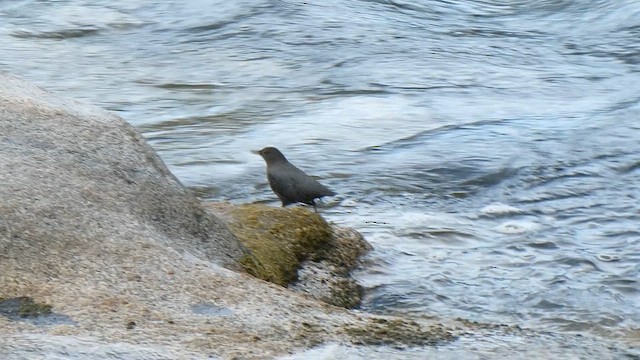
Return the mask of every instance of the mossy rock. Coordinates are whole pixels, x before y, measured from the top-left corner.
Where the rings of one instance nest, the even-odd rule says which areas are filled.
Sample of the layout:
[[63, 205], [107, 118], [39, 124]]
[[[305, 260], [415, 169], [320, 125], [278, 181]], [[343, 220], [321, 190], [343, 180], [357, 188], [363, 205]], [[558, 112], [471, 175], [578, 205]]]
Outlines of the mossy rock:
[[0, 298], [0, 314], [10, 317], [17, 316], [22, 318], [31, 317], [36, 317], [51, 314], [51, 305], [39, 303], [35, 302], [31, 297], [18, 297], [16, 298], [10, 298], [6, 299]]
[[20, 306], [18, 310], [18, 314], [22, 317], [35, 317], [43, 315], [47, 315], [51, 314], [52, 305], [44, 304], [34, 302], [32, 298], [23, 298]]
[[330, 245], [333, 238], [332, 227], [318, 214], [301, 207], [287, 208], [275, 208], [256, 204], [233, 206], [226, 204], [219, 204], [212, 207], [218, 216], [226, 218], [228, 227], [245, 246], [250, 250], [250, 254], [244, 256], [240, 261], [247, 272], [261, 279], [285, 286], [296, 280], [297, 276], [297, 271], [301, 261], [313, 257], [323, 248]]
[[434, 325], [427, 327], [421, 325], [414, 321], [397, 318], [373, 318], [363, 325], [351, 325], [344, 328], [345, 334], [349, 336], [353, 344], [360, 345], [383, 345], [395, 347], [431, 346], [452, 341], [456, 338], [451, 332], [447, 330], [441, 325]]
[[332, 305], [350, 309], [358, 307], [364, 294], [364, 289], [358, 283], [351, 279], [344, 279], [337, 281], [339, 286], [332, 287], [330, 295], [322, 300]]
[[343, 275], [347, 275], [356, 263], [358, 259], [372, 249], [372, 246], [365, 240], [361, 234], [354, 230], [349, 228], [334, 228], [334, 233], [326, 247], [320, 248], [318, 252], [314, 254], [314, 261], [326, 260], [334, 265], [334, 269], [340, 269]]

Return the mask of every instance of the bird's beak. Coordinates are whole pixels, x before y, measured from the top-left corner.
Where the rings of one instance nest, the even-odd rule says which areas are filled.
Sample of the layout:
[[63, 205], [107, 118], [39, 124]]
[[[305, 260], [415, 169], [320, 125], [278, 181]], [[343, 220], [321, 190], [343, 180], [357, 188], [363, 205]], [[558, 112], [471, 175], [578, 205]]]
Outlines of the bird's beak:
[[252, 153], [257, 155], [261, 155], [260, 151], [258, 150], [251, 150]]

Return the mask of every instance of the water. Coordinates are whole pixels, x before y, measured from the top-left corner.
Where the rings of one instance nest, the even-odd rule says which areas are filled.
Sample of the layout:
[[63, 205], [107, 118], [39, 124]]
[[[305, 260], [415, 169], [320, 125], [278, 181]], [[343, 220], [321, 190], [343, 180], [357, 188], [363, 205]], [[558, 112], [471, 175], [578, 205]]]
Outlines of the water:
[[295, 163], [341, 194], [325, 202], [322, 212], [331, 221], [359, 229], [376, 248], [356, 275], [367, 289], [364, 310], [388, 313], [424, 313], [530, 326], [537, 328], [623, 336], [640, 328], [640, 238], [638, 204], [640, 193], [640, 3], [634, 0], [452, 1], [349, 0], [303, 1], [42, 1], [0, 1], [0, 37], [3, 45], [0, 68], [24, 77], [62, 95], [79, 98], [117, 112], [141, 131], [179, 178], [204, 198], [242, 203], [259, 201], [279, 205], [266, 183], [263, 161], [249, 151], [274, 144]]

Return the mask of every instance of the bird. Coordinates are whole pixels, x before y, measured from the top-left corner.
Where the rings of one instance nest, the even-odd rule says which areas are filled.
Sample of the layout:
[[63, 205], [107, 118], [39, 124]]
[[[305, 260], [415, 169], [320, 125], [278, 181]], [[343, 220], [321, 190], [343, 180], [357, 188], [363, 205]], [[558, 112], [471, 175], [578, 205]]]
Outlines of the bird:
[[336, 195], [337, 194], [289, 162], [280, 150], [274, 147], [266, 147], [261, 150], [252, 150], [253, 153], [262, 156], [266, 163], [267, 167], [267, 177], [271, 188], [281, 201], [283, 207], [296, 203], [302, 203], [313, 206], [315, 211], [317, 211], [315, 200], [323, 197]]

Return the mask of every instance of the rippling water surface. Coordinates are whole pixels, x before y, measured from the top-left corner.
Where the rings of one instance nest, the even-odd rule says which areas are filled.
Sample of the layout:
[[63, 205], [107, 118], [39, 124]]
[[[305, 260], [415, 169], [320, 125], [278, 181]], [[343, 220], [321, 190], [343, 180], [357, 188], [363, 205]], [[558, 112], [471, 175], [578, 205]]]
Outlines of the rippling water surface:
[[376, 249], [357, 275], [368, 290], [364, 309], [377, 312], [419, 312], [564, 330], [620, 334], [640, 328], [640, 212], [640, 2], [634, 0], [458, 1], [419, 0], [237, 1], [4, 1], [0, 1], [0, 68], [22, 76], [60, 94], [82, 99], [117, 112], [141, 130], [179, 178], [205, 198], [242, 203], [260, 201], [279, 206], [266, 184], [263, 161], [248, 150], [272, 145], [280, 147], [293, 163], [319, 177], [340, 195], [326, 201], [321, 211], [329, 220], [361, 230]]

